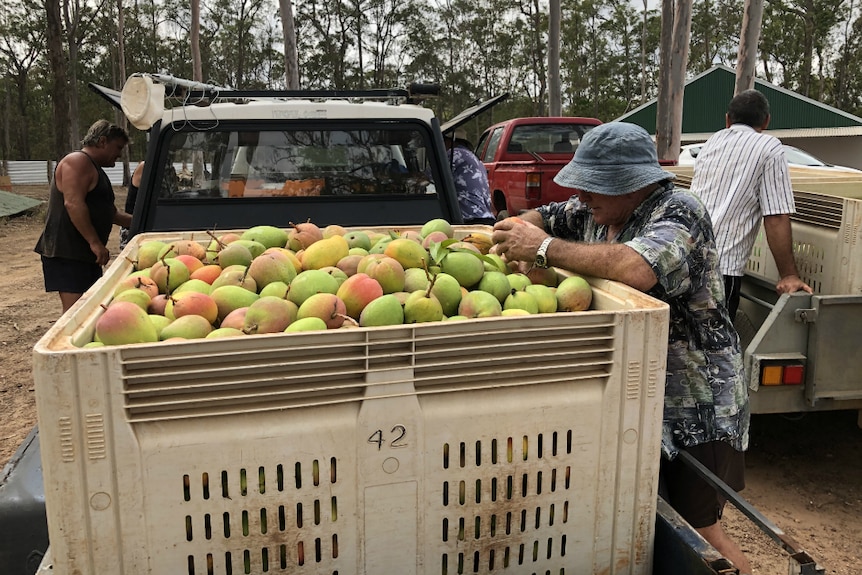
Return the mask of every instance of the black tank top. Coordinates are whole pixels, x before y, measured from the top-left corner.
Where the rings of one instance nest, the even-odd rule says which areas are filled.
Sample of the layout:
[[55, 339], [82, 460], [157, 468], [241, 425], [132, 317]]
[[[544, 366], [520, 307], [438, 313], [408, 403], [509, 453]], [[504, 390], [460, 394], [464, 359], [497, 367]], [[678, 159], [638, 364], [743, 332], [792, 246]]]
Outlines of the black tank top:
[[127, 197], [125, 205], [125, 212], [129, 214], [133, 214], [134, 210], [139, 187], [134, 184], [130, 182], [128, 188]]
[[[88, 243], [73, 224], [64, 205], [64, 195], [57, 189], [55, 177], [51, 183], [45, 227], [35, 247], [36, 252], [47, 257], [59, 257], [87, 262], [95, 263], [96, 259]], [[92, 224], [101, 242], [107, 244], [116, 211], [114, 191], [109, 178], [103, 169], [85, 152], [79, 150], [88, 157], [98, 172], [98, 181], [95, 187], [87, 193], [85, 201], [88, 208]]]

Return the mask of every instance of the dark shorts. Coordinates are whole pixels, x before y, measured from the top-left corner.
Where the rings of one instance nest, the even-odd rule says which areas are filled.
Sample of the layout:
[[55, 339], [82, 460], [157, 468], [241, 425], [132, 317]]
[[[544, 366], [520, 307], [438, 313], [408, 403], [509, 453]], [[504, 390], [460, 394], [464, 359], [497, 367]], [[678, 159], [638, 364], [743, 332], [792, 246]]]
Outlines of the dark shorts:
[[[693, 528], [703, 528], [714, 524], [720, 519], [726, 499], [685, 464], [678, 459], [671, 461], [662, 458], [660, 476], [660, 494]], [[744, 473], [744, 453], [736, 450], [725, 442], [716, 441], [684, 449], [736, 491], [740, 491], [745, 488]]]
[[102, 267], [97, 264], [62, 258], [49, 258], [41, 256], [45, 288], [47, 292], [83, 293], [102, 277]]

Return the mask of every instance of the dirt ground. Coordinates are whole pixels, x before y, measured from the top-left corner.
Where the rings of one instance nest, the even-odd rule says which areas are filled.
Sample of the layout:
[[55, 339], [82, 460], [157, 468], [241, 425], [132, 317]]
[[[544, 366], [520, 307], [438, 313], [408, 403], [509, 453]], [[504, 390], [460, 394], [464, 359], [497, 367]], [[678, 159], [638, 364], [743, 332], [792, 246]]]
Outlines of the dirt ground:
[[[862, 432], [857, 426], [857, 412], [843, 411], [810, 414], [793, 418], [776, 415], [754, 415], [752, 425], [752, 444], [747, 456], [747, 487], [743, 493], [750, 503], [810, 555], [830, 575], [857, 575], [862, 573]], [[0, 219], [0, 330], [2, 365], [0, 372], [0, 467], [4, 466], [36, 421], [34, 387], [31, 371], [33, 346], [59, 316], [61, 308], [57, 294], [44, 294], [39, 258], [32, 250], [41, 231], [43, 213], [37, 210], [34, 214]], [[731, 506], [725, 515], [725, 528], [739, 541], [751, 560], [757, 575], [775, 575], [788, 573], [787, 553]], [[18, 186], [14, 193], [46, 200], [48, 191], [43, 187]], [[118, 231], [114, 230], [109, 248], [116, 254]], [[117, 205], [124, 205], [124, 192], [117, 188]]]

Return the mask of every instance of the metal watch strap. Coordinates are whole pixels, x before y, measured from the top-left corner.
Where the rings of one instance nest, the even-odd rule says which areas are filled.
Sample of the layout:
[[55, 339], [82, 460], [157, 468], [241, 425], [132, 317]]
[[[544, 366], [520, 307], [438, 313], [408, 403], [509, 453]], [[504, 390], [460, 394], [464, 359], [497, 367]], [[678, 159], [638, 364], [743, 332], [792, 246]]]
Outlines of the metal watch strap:
[[551, 242], [554, 238], [549, 236], [542, 242], [537, 250], [536, 255], [536, 260], [535, 265], [539, 267], [546, 268], [548, 267], [547, 255], [546, 255], [548, 247]]

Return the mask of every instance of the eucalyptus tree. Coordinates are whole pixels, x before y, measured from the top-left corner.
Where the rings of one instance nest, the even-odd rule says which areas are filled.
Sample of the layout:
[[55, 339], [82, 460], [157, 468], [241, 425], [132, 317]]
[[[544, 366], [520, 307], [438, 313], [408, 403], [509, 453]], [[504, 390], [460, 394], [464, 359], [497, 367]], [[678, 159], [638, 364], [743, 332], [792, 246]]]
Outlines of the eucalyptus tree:
[[[202, 79], [207, 82], [232, 88], [241, 89], [266, 87], [282, 80], [269, 77], [274, 67], [272, 63], [275, 31], [275, 5], [269, 0], [217, 0], [202, 7], [200, 36]], [[168, 61], [169, 69], [176, 75], [193, 76], [191, 53], [188, 40], [190, 33], [191, 17], [189, 4], [181, 0], [173, 0], [168, 6], [169, 21], [167, 41], [173, 48], [173, 54]], [[284, 70], [280, 64], [277, 70]]]
[[[516, 40], [516, 25], [518, 15], [512, 3], [507, 0], [472, 0], [462, 8], [464, 20], [461, 35], [467, 46], [467, 57], [464, 64], [470, 66], [470, 79], [473, 84], [471, 93], [478, 97], [491, 97], [507, 92], [514, 94], [518, 92], [517, 73], [514, 68], [515, 56], [521, 47]], [[474, 6], [469, 10], [469, 3]]]
[[843, 25], [838, 36], [838, 42], [839, 48], [832, 63], [833, 76], [829, 88], [834, 106], [857, 115], [862, 115], [862, 78], [858, 73], [858, 64], [862, 59], [862, 11], [857, 3], [851, 0], [848, 5], [848, 16]]
[[366, 26], [359, 36], [360, 43], [366, 45], [370, 63], [369, 75], [371, 87], [386, 87], [400, 81], [400, 72], [403, 68], [404, 63], [401, 57], [404, 46], [408, 40], [407, 31], [411, 28], [407, 25], [409, 20], [420, 19], [419, 7], [415, 0], [368, 0], [364, 10]]
[[755, 71], [757, 49], [762, 23], [763, 0], [745, 0], [742, 21], [736, 68], [736, 78], [734, 94], [739, 94], [754, 87]]
[[688, 67], [691, 73], [696, 74], [706, 71], [717, 63], [733, 66], [736, 59], [740, 39], [741, 21], [740, 4], [738, 0], [704, 0], [700, 2], [695, 2], [693, 6], [689, 63]]
[[[515, 22], [519, 16], [518, 9], [510, 2], [502, 0], [442, 0], [429, 5], [423, 22], [417, 22], [410, 31], [409, 63], [405, 65], [405, 74], [412, 79], [432, 81], [441, 85], [442, 97], [436, 102], [436, 113], [443, 118], [450, 117], [480, 100], [506, 92], [521, 92], [523, 83], [516, 75], [517, 66], [513, 63], [519, 50], [515, 32]], [[473, 130], [479, 132], [478, 124]]]
[[[692, 11], [692, 0], [663, 0], [661, 76], [657, 106], [656, 143], [659, 159], [676, 160], [679, 155], [681, 135], [684, 88], [691, 29]], [[670, 28], [669, 41], [666, 36]]]
[[521, 16], [515, 23], [516, 44], [521, 48], [515, 52], [514, 64], [522, 69], [523, 77], [523, 91], [530, 99], [533, 105], [533, 115], [540, 116], [547, 114], [547, 45], [546, 36], [548, 28], [548, 18], [546, 13], [538, 0], [516, 0]]
[[466, 107], [462, 103], [468, 102], [474, 87], [472, 70], [474, 55], [469, 39], [461, 38], [467, 26], [468, 15], [473, 3], [460, 0], [439, 0], [428, 5], [424, 24], [419, 24], [411, 29], [411, 35], [422, 34], [424, 29], [425, 41], [412, 43], [410, 49], [411, 62], [405, 69], [407, 75], [423, 77], [427, 81], [439, 85], [442, 97], [434, 102], [435, 113], [440, 117], [446, 118], [457, 112], [456, 108]]
[[[130, 73], [139, 72], [166, 73], [174, 69], [170, 60], [175, 57], [175, 45], [168, 41], [167, 30], [172, 30], [176, 27], [171, 5], [161, 2], [133, 0], [132, 4], [126, 7], [124, 14], [125, 20], [125, 37], [127, 69]], [[190, 58], [184, 50], [179, 53], [184, 55], [183, 59], [190, 62]], [[186, 24], [185, 30], [190, 34], [190, 30]], [[205, 38], [201, 45], [206, 46]]]
[[638, 34], [641, 28], [640, 18], [632, 5], [628, 1], [613, 0], [607, 4], [601, 28], [608, 41], [608, 53], [603, 60], [606, 71], [599, 89], [599, 101], [606, 114], [613, 118], [635, 107], [639, 100], [637, 80], [639, 68], [637, 56], [641, 53]]
[[[33, 68], [43, 62], [45, 54], [44, 27], [44, 12], [29, 2], [4, 4], [0, 9], [0, 65], [5, 71], [6, 98], [3, 123], [2, 158], [7, 161], [12, 154], [11, 134], [15, 135], [15, 148], [14, 157], [30, 158], [30, 128], [29, 105], [31, 97], [29, 77]], [[14, 90], [15, 111], [11, 109], [11, 94]]]
[[64, 95], [68, 92], [68, 81], [66, 72], [68, 63], [66, 55], [63, 49], [63, 32], [61, 10], [61, 0], [44, 0], [44, 5], [46, 16], [46, 44], [50, 69], [53, 119], [53, 155], [51, 159], [58, 160], [73, 149], [73, 145], [69, 128], [70, 120], [69, 103]]
[[347, 89], [355, 86], [353, 79], [356, 74], [356, 66], [348, 57], [356, 51], [356, 39], [350, 32], [350, 21], [354, 15], [350, 7], [344, 0], [308, 0], [297, 2], [295, 17], [300, 83], [308, 89]]
[[83, 46], [91, 42], [108, 42], [110, 37], [116, 39], [116, 28], [107, 38], [99, 34], [95, 22], [97, 14], [111, 11], [112, 5], [106, 0], [100, 0], [90, 3], [85, 0], [60, 0], [63, 20], [63, 29], [65, 44], [65, 55], [67, 59], [69, 75], [66, 93], [69, 99], [69, 129], [72, 142], [79, 142], [81, 132], [78, 95], [80, 86], [78, 81], [79, 61], [79, 54]]
[[202, 63], [200, 45], [200, 23], [201, 11], [200, 0], [191, 0], [190, 5], [190, 50], [192, 58], [192, 70], [193, 72], [192, 79], [200, 83], [203, 79]]
[[602, 31], [604, 18], [603, 11], [604, 3], [599, 0], [571, 0], [563, 4], [563, 17], [561, 34], [565, 48], [561, 52], [561, 76], [563, 85], [569, 87], [563, 90], [564, 108], [570, 114], [574, 114], [597, 117], [604, 120], [610, 119], [609, 115], [603, 113], [599, 99], [601, 76], [607, 72], [602, 61], [609, 50], [609, 41]]
[[285, 85], [288, 90], [296, 90], [300, 88], [299, 77], [296, 35], [293, 7], [291, 0], [279, 0], [279, 14], [282, 26], [284, 49]]
[[562, 110], [560, 80], [559, 65], [560, 61], [560, 30], [561, 8], [560, 0], [549, 0], [548, 69], [549, 111], [549, 116], [558, 116], [562, 114]]
[[660, 53], [659, 48], [659, 41], [661, 33], [661, 13], [656, 9], [649, 9], [649, 2], [645, 0], [643, 12], [641, 16], [641, 31], [640, 35], [641, 67], [639, 72], [641, 87], [640, 102], [641, 106], [650, 98], [656, 95], [658, 83]]
[[[192, 56], [189, 41], [192, 25], [191, 4], [182, 0], [170, 0], [158, 6], [153, 2], [142, 11], [143, 20], [148, 25], [152, 23], [157, 26], [157, 35], [145, 38], [142, 48], [145, 52], [151, 50], [149, 62], [140, 67], [138, 71], [168, 74], [183, 78], [192, 78], [194, 73]], [[208, 19], [208, 13], [202, 10], [201, 21], [208, 24], [201, 27], [199, 41], [202, 78], [208, 82], [216, 84], [221, 83], [210, 75], [212, 67], [211, 46], [216, 36], [221, 30]]]
[[827, 52], [830, 33], [846, 16], [845, 12], [846, 0], [772, 0], [765, 4], [760, 45], [761, 60], [766, 70], [767, 80], [777, 77], [781, 86], [798, 92], [803, 95], [816, 99], [820, 96], [822, 87], [819, 74], [815, 67]]
[[259, 86], [263, 88], [278, 89], [286, 89], [285, 77], [285, 58], [283, 40], [283, 32], [277, 19], [273, 16], [265, 20], [264, 25], [260, 30], [260, 35], [257, 40], [259, 52], [259, 60], [256, 66], [256, 75], [260, 78]]

